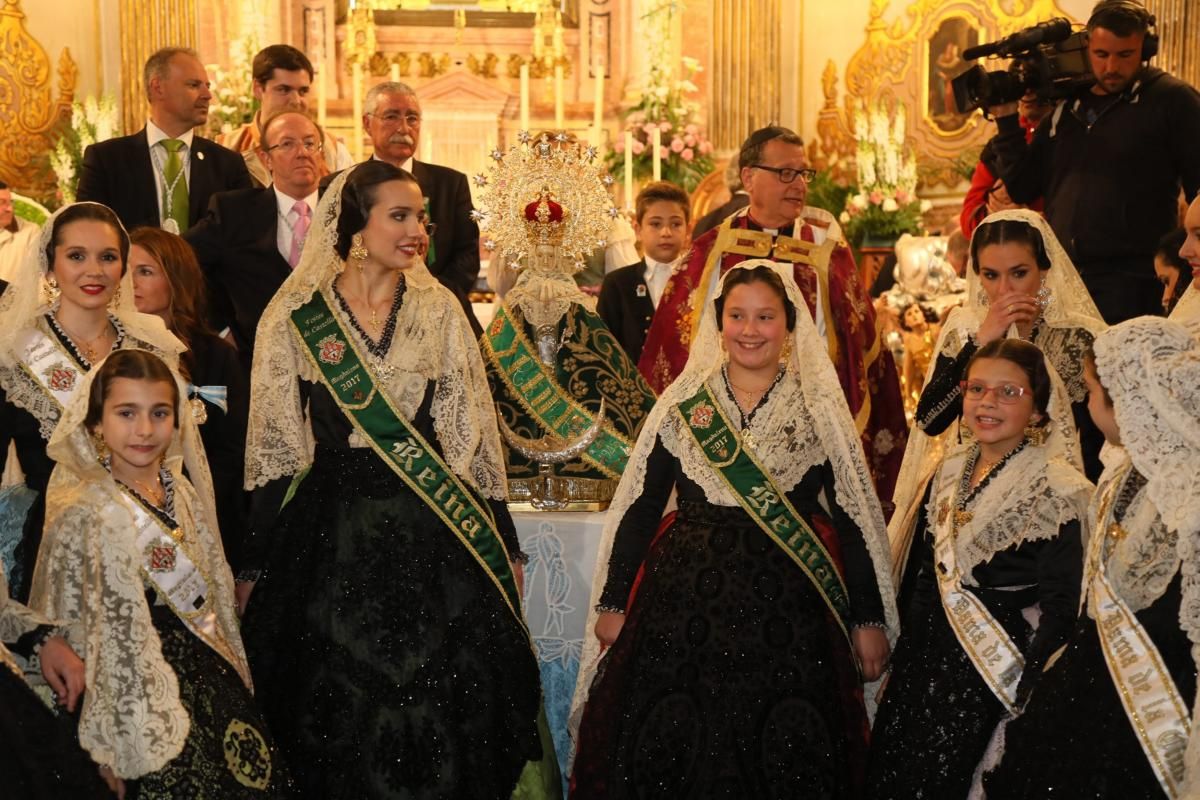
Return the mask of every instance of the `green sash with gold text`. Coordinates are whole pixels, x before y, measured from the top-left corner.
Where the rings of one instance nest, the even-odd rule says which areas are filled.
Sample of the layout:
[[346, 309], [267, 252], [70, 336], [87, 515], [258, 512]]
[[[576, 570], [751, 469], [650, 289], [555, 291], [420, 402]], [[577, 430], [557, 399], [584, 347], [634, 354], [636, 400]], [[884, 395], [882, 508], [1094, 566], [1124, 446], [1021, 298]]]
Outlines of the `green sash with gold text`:
[[417, 495], [431, 508], [454, 535], [472, 554], [498, 588], [510, 609], [524, 628], [519, 597], [506, 550], [498, 534], [489, 509], [470, 492], [423, 437], [413, 429], [377, 385], [377, 379], [364, 362], [352, 337], [346, 333], [321, 292], [317, 290], [309, 302], [292, 313], [291, 322], [311, 362], [319, 371], [327, 388], [358, 431], [376, 452]]
[[801, 569], [820, 593], [848, 640], [851, 621], [848, 591], [834, 561], [817, 535], [773, 482], [770, 476], [738, 438], [725, 416], [705, 385], [691, 398], [678, 405], [676, 409], [711, 466], [733, 492], [739, 503], [756, 523]]

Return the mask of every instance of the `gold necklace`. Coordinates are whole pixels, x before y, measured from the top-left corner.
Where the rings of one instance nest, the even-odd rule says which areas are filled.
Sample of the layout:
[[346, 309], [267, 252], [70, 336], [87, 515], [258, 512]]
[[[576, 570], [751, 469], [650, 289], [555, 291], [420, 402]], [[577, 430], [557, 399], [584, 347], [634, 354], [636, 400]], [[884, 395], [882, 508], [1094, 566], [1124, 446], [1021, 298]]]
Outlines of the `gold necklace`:
[[140, 487], [146, 494], [146, 498], [160, 508], [165, 502], [165, 490], [163, 489], [161, 476], [156, 476], [155, 480], [158, 485], [157, 489], [141, 480], [133, 479], [135, 486]]
[[68, 335], [84, 354], [89, 363], [94, 363], [97, 359], [98, 355], [98, 351], [93, 349], [92, 345], [108, 336], [110, 330], [110, 326], [107, 319], [101, 332], [96, 336], [90, 339], [85, 339], [69, 329], [56, 314], [54, 319], [58, 324]]

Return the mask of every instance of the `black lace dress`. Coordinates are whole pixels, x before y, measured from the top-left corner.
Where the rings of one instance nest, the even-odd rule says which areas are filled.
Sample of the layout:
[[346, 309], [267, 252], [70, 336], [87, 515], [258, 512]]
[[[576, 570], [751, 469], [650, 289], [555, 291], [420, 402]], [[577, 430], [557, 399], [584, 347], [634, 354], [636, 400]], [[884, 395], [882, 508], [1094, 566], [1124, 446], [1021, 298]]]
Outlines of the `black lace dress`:
[[[1003, 759], [997, 769], [983, 777], [988, 798], [1002, 799], [1059, 797], [1088, 800], [1165, 797], [1123, 707], [1104, 658], [1095, 620], [1082, 614], [1066, 650], [1049, 671], [1044, 674], [1022, 715], [1007, 726]], [[1194, 701], [1197, 675], [1188, 637], [1179, 623], [1181, 576], [1177, 572], [1160, 597], [1135, 615], [1163, 659], [1184, 704], [1190, 710]], [[1123, 519], [1123, 510], [1118, 499], [1115, 517]]]
[[[1073, 420], [1079, 437], [1085, 475], [1094, 483], [1104, 470], [1098, 456], [1105, 439], [1087, 412], [1086, 384], [1083, 379], [1084, 355], [1090, 351], [1094, 336], [1083, 328], [1054, 328], [1038, 325], [1032, 331], [1030, 341], [1041, 349], [1064, 383], [1071, 398]], [[915, 412], [915, 424], [928, 435], [935, 436], [945, 431], [962, 413], [962, 395], [960, 384], [965, 378], [967, 364], [978, 349], [974, 342], [967, 338], [954, 358], [943, 352], [937, 354], [934, 371], [923, 390]]]
[[[851, 649], [813, 584], [743, 510], [709, 504], [701, 487], [691, 481], [660, 439], [649, 457], [644, 493], [627, 511], [615, 539], [602, 605], [623, 609], [642, 562], [644, 571], [620, 635], [606, 654], [591, 688], [581, 725], [571, 798], [695, 797], [768, 798], [859, 798], [868, 732], [861, 684]], [[860, 531], [837, 504], [831, 467], [826, 463], [813, 467], [787, 495], [844, 569], [854, 623], [881, 623], [883, 612], [872, 562]], [[679, 512], [672, 525], [651, 544], [672, 487], [678, 488]], [[819, 504], [822, 493], [828, 501], [832, 519]]]
[[[873, 728], [867, 794], [873, 800], [927, 798], [965, 798], [1004, 709], [971, 662], [950, 625], [937, 587], [932, 540], [925, 513], [927, 493], [918, 522], [913, 558], [914, 582], [892, 662], [891, 674]], [[1054, 538], [1024, 542], [998, 553], [971, 571], [976, 585], [964, 587], [978, 597], [1024, 655], [1026, 665], [1017, 692], [1019, 698], [1026, 697], [1048, 657], [1065, 641], [1076, 617], [1082, 569], [1082, 554], [1078, 521], [1065, 523]], [[1040, 616], [1035, 632], [1022, 612], [1038, 603]]]
[[[445, 527], [438, 517], [371, 449], [347, 446], [352, 427], [324, 386], [302, 384], [317, 444], [313, 465], [286, 506], [272, 519], [289, 481], [278, 481], [256, 494], [251, 533], [244, 549], [243, 570], [262, 568], [244, 619], [243, 634], [259, 700], [303, 798], [508, 798], [527, 762], [543, 756], [536, 725], [540, 707], [539, 670], [526, 634], [472, 554]], [[436, 448], [437, 437], [430, 410], [434, 389], [431, 382], [411, 425]], [[504, 504], [491, 504], [510, 555], [519, 552], [515, 529]]]

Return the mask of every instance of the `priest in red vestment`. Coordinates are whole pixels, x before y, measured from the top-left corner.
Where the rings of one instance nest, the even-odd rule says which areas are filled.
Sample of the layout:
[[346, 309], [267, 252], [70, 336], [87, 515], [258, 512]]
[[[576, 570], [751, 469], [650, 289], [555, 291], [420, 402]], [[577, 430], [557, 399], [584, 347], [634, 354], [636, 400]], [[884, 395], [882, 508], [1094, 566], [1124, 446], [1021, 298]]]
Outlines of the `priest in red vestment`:
[[907, 426], [896, 367], [891, 353], [881, 341], [872, 304], [858, 277], [856, 264], [831, 213], [806, 205], [807, 185], [815, 174], [808, 162], [801, 138], [789, 129], [773, 126], [754, 131], [742, 146], [739, 157], [742, 180], [750, 199], [749, 207], [734, 214], [695, 241], [689, 255], [670, 277], [654, 316], [638, 368], [658, 394], [680, 373], [687, 359], [690, 340], [698, 325], [698, 312], [714, 280], [734, 264], [749, 258], [766, 258], [793, 263], [794, 274], [819, 331], [823, 335], [859, 431], [879, 496], [888, 511], [907, 436]]

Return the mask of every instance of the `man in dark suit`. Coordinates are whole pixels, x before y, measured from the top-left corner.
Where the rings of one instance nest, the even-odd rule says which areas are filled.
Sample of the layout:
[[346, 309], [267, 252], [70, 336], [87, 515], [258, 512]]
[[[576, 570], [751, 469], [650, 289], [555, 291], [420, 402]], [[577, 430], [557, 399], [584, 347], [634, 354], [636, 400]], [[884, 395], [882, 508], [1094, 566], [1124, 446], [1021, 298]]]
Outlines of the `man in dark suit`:
[[[428, 220], [436, 226], [426, 258], [428, 269], [459, 298], [477, 335], [482, 332], [469, 304], [468, 293], [473, 289], [480, 270], [478, 225], [471, 217], [473, 206], [466, 175], [451, 168], [415, 161], [414, 156], [419, 140], [422, 118], [419, 100], [410, 86], [397, 82], [384, 82], [371, 87], [364, 100], [363, 126], [372, 140], [375, 159], [385, 161], [411, 173], [416, 179], [426, 200]], [[323, 187], [335, 176], [322, 180]]]
[[260, 155], [273, 181], [268, 187], [243, 189], [215, 194], [210, 201], [206, 217], [186, 233], [184, 238], [192, 245], [209, 285], [214, 327], [218, 330], [228, 326], [244, 366], [249, 370], [257, 323], [272, 297], [299, 261], [317, 202], [317, 186], [321, 169], [322, 138], [317, 126], [300, 110], [284, 110], [266, 120], [260, 142]]
[[742, 184], [737, 159], [732, 159], [725, 172], [725, 181], [731, 195], [731, 199], [717, 208], [700, 217], [696, 222], [691, 233], [691, 237], [693, 241], [699, 238], [734, 213], [749, 205], [749, 196]]
[[148, 59], [143, 73], [150, 112], [146, 127], [133, 135], [115, 138], [89, 146], [84, 153], [77, 195], [79, 200], [103, 203], [113, 209], [127, 229], [141, 225], [160, 226], [178, 234], [202, 218], [212, 193], [250, 187], [251, 181], [242, 156], [194, 133], [193, 129], [206, 123], [211, 95], [206, 71], [193, 50], [175, 47], [159, 50]]

